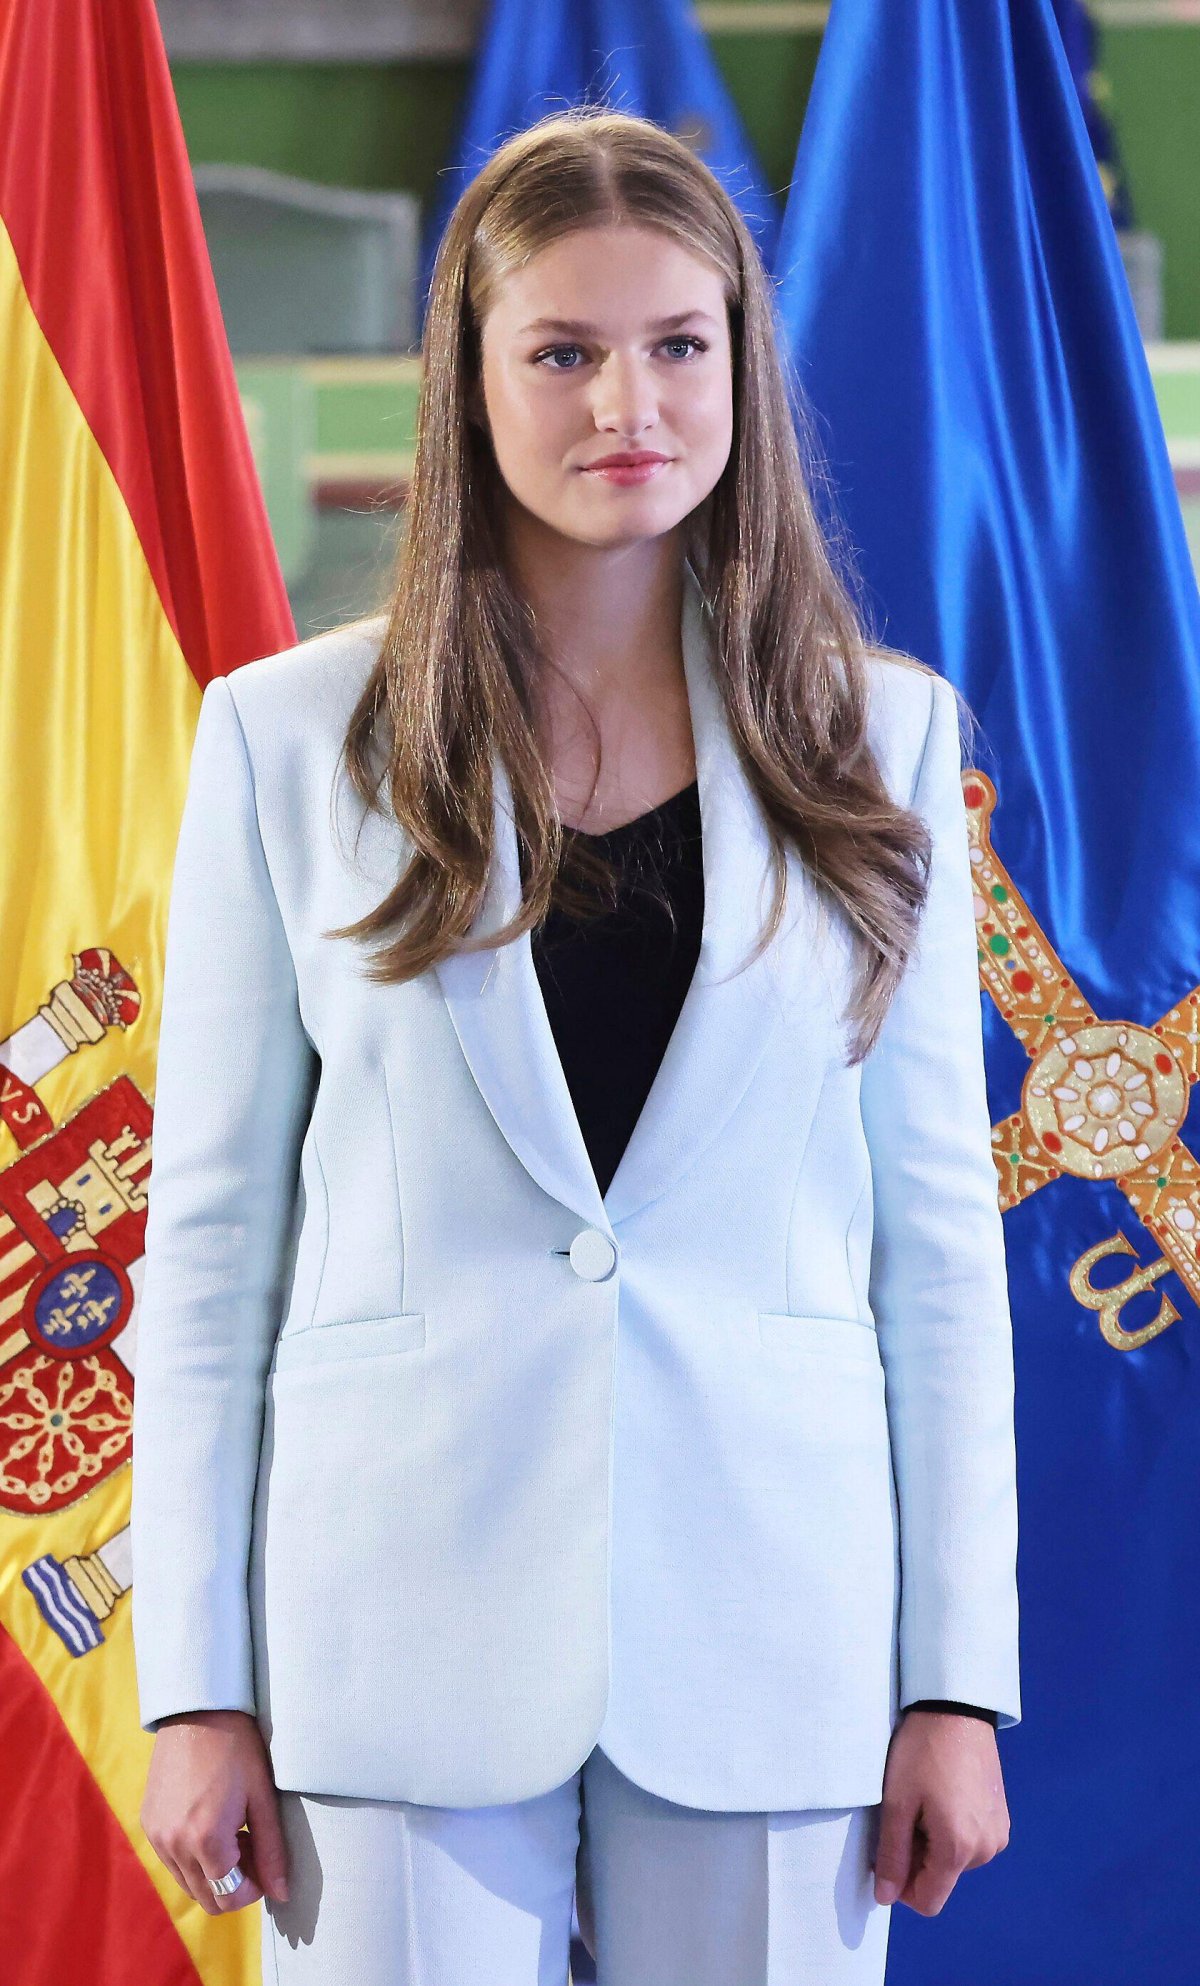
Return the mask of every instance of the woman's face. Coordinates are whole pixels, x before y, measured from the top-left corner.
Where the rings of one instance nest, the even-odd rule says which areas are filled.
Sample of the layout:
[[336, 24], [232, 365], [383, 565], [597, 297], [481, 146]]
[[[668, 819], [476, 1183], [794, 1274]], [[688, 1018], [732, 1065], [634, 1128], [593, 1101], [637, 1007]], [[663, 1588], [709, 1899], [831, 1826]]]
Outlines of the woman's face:
[[[656, 230], [629, 224], [579, 229], [551, 244], [506, 278], [482, 328], [482, 385], [486, 419], [500, 473], [515, 501], [555, 531], [576, 541], [603, 548], [657, 537], [675, 528], [712, 491], [730, 455], [733, 411], [731, 351], [722, 280], [716, 268]], [[594, 465], [611, 455], [648, 452], [663, 459], [624, 475], [600, 473]]]

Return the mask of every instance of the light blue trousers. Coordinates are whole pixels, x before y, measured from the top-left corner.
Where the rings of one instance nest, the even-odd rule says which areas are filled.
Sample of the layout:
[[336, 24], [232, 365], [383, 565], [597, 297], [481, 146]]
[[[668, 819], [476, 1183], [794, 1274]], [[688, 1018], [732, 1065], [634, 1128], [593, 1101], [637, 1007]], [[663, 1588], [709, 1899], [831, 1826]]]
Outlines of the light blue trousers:
[[883, 1986], [891, 1908], [874, 1900], [872, 1865], [878, 1833], [878, 1807], [780, 1812], [714, 1812], [677, 1805], [635, 1786], [597, 1746], [569, 1781], [541, 1795], [513, 1804], [461, 1809], [282, 1791], [280, 1797], [289, 1855], [290, 1895], [287, 1904], [265, 1902], [263, 1912], [263, 1986], [566, 1986], [574, 1898], [581, 1932], [597, 1963], [598, 1986]]

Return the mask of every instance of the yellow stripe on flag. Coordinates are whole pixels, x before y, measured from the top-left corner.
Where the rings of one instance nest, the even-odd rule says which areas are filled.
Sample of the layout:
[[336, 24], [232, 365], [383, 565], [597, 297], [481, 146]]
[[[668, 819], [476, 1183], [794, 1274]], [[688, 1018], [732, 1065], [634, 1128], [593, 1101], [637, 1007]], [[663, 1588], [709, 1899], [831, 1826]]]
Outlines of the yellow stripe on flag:
[[[0, 221], [0, 345], [6, 367], [0, 433], [0, 757], [4, 770], [4, 834], [0, 844], [0, 924], [7, 952], [0, 1042], [28, 1024], [72, 967], [72, 955], [94, 946], [109, 947], [136, 984], [141, 1008], [129, 1029], [110, 1025], [95, 1042], [83, 1042], [37, 1080], [37, 1091], [58, 1126], [123, 1073], [152, 1101], [169, 884], [200, 694], [163, 611], [123, 496], [35, 319], [5, 226]], [[153, 1739], [140, 1731], [130, 1627], [130, 1595], [122, 1593], [103, 1622], [104, 1645], [74, 1657], [43, 1620], [20, 1574], [37, 1557], [83, 1558], [128, 1526], [130, 1474], [123, 1466], [66, 1507], [44, 1517], [0, 1513], [0, 1618], [45, 1685], [103, 1793], [167, 1906], [203, 1979], [244, 1981], [258, 1977], [258, 1909], [210, 1919], [185, 1897], [145, 1840], [138, 1818]], [[0, 1318], [0, 1347], [19, 1324], [19, 1297]], [[12, 1134], [0, 1125], [0, 1169], [19, 1156]]]

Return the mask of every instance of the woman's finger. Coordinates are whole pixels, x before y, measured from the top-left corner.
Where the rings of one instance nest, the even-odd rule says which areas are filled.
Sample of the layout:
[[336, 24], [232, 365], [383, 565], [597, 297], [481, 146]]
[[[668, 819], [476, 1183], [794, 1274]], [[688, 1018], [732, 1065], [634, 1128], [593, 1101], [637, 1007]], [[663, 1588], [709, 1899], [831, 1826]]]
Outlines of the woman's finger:
[[217, 1900], [209, 1888], [200, 1863], [191, 1857], [182, 1857], [180, 1863], [180, 1877], [183, 1888], [207, 1915], [218, 1915]]
[[[260, 1900], [262, 1891], [247, 1866], [245, 1850], [248, 1845], [246, 1835], [238, 1834], [230, 1851], [220, 1850], [214, 1855], [210, 1853], [197, 1858], [195, 1869], [196, 1887], [193, 1892], [212, 1914], [224, 1914]], [[228, 1874], [235, 1865], [241, 1871], [242, 1879], [235, 1890], [219, 1897], [209, 1887], [209, 1877], [218, 1880]]]
[[286, 1901], [288, 1896], [287, 1875], [287, 1853], [277, 1790], [265, 1770], [253, 1782], [247, 1796], [249, 1844], [253, 1872], [258, 1883], [277, 1900]]
[[916, 1803], [891, 1796], [881, 1803], [874, 1867], [876, 1900], [883, 1903], [899, 1900], [909, 1884], [915, 1857]]
[[155, 1846], [155, 1854], [175, 1880], [182, 1891], [186, 1894], [191, 1894], [190, 1887], [178, 1863], [172, 1856]]

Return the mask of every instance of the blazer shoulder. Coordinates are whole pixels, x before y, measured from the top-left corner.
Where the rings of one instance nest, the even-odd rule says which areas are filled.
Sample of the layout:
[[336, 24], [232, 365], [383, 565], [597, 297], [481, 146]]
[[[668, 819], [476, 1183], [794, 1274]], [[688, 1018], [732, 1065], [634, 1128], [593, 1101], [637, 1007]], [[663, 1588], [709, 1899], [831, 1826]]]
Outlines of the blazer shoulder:
[[314, 746], [335, 740], [339, 746], [352, 711], [378, 657], [386, 622], [384, 616], [375, 616], [307, 638], [282, 651], [240, 665], [224, 678], [252, 755], [261, 750], [272, 756], [289, 748]]
[[871, 650], [867, 654], [869, 693], [868, 738], [892, 795], [903, 805], [910, 805], [940, 697], [956, 700], [950, 683], [925, 663]]

